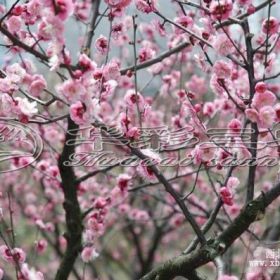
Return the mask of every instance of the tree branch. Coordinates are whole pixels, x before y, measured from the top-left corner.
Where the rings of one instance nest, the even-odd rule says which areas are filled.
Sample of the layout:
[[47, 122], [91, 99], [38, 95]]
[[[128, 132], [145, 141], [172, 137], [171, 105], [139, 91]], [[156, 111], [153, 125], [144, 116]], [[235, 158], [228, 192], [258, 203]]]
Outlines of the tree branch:
[[268, 207], [280, 194], [280, 184], [278, 184], [267, 192], [262, 194], [257, 198], [246, 205], [241, 211], [237, 218], [215, 239], [211, 239], [205, 245], [188, 255], [181, 255], [169, 260], [163, 264], [154, 269], [143, 277], [140, 280], [170, 280], [178, 276], [189, 277], [192, 272], [196, 269], [212, 261], [217, 257], [223, 254], [233, 243], [237, 239], [248, 229], [250, 225], [262, 217], [266, 207]]

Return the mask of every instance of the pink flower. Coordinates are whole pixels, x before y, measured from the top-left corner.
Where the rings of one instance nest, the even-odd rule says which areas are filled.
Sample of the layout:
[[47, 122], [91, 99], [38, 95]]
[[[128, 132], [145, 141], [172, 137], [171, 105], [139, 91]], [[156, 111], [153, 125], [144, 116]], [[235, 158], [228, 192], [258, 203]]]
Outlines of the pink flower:
[[255, 13], [256, 11], [256, 7], [252, 4], [250, 4], [247, 9], [247, 13], [250, 15]]
[[62, 20], [65, 20], [70, 16], [73, 14], [74, 9], [74, 5], [72, 1], [73, 0], [56, 0], [55, 2], [56, 6], [57, 7], [53, 9], [56, 9], [58, 13], [57, 12], [57, 16]]
[[153, 171], [152, 170], [151, 166], [155, 166], [159, 163], [161, 159], [159, 155], [156, 153], [148, 149], [144, 149], [140, 151], [148, 158], [145, 160], [141, 160], [140, 164], [137, 168], [137, 170], [141, 176], [151, 182], [152, 182], [156, 180], [156, 177]]
[[98, 39], [95, 42], [95, 46], [98, 51], [103, 55], [105, 55], [108, 51], [109, 47], [108, 44], [108, 40], [105, 36], [101, 35], [100, 35]]
[[15, 105], [13, 100], [11, 96], [5, 93], [2, 93], [0, 96], [0, 110], [1, 114], [6, 115], [10, 114], [14, 109]]
[[29, 14], [33, 16], [39, 16], [42, 9], [43, 9], [42, 2], [39, 0], [33, 0], [29, 1], [26, 5], [26, 7], [28, 14]]
[[192, 75], [192, 76], [188, 82], [186, 83], [186, 87], [192, 92], [196, 93], [194, 94], [202, 95], [206, 93], [207, 92], [207, 88], [205, 80], [203, 77], [200, 77], [196, 75]]
[[268, 33], [270, 35], [277, 33], [279, 29], [279, 21], [274, 17], [270, 17], [269, 19], [265, 19], [262, 24], [262, 32], [266, 34]]
[[85, 124], [90, 121], [88, 120], [90, 119], [88, 111], [85, 105], [80, 101], [78, 101], [70, 106], [70, 117], [76, 124], [81, 125]]
[[251, 271], [246, 274], [246, 280], [271, 280], [271, 277], [269, 276], [268, 272], [263, 269], [264, 268], [259, 267], [258, 268]]
[[49, 15], [48, 17], [44, 17], [38, 26], [38, 37], [43, 40], [45, 40], [47, 41], [52, 39], [53, 38], [57, 39], [59, 41], [63, 41], [64, 23], [57, 17]]
[[6, 69], [7, 79], [8, 77], [12, 84], [13, 83], [17, 83], [15, 84], [21, 83], [24, 79], [26, 75], [26, 71], [22, 68], [20, 64], [16, 63], [13, 64], [8, 66]]
[[47, 86], [47, 84], [43, 76], [41, 75], [35, 75], [33, 78], [33, 80], [29, 86], [28, 90], [33, 96], [38, 97]]
[[266, 83], [262, 82], [258, 82], [255, 87], [255, 91], [260, 93], [264, 93], [267, 89], [267, 87]]
[[228, 188], [235, 189], [240, 183], [239, 179], [236, 177], [231, 177], [228, 179], [227, 186]]
[[20, 31], [22, 22], [20, 17], [16, 16], [11, 16], [6, 22], [8, 30], [12, 33], [14, 34], [15, 33]]
[[155, 56], [155, 52], [152, 48], [148, 47], [142, 47], [139, 51], [139, 56], [138, 54], [139, 60], [139, 62], [143, 62], [147, 60], [151, 59]]
[[22, 278], [22, 279], [35, 280], [44, 280], [44, 278], [43, 274], [39, 271], [37, 271], [33, 268], [29, 268], [28, 265], [29, 264], [24, 263], [23, 265], [22, 263], [20, 274], [21, 272]]
[[237, 0], [237, 3], [243, 6], [244, 5], [250, 5], [252, 2], [252, 0]]
[[4, 272], [3, 269], [0, 268], [0, 280], [2, 280], [4, 276]]
[[231, 131], [229, 132], [236, 133], [240, 133], [242, 125], [240, 121], [237, 119], [233, 119], [233, 121], [232, 119], [228, 125], [228, 129]]
[[116, 40], [118, 40], [122, 35], [124, 31], [124, 25], [121, 21], [120, 23], [114, 23], [112, 26], [112, 37]]
[[222, 201], [227, 205], [232, 206], [233, 204], [233, 195], [230, 189], [226, 187], [221, 187], [220, 192], [220, 196]]
[[37, 104], [34, 100], [34, 102], [29, 102], [27, 98], [15, 97], [17, 108], [19, 109], [19, 113], [21, 113], [26, 116], [31, 117], [35, 114], [37, 114], [38, 113]]
[[138, 127], [131, 127], [131, 129], [130, 127], [126, 133], [126, 137], [131, 139], [134, 140], [139, 139], [139, 138], [141, 135], [141, 133]]
[[132, 209], [132, 211], [128, 214], [130, 214], [129, 217], [134, 220], [138, 221], [142, 221], [145, 222], [149, 220], [149, 215], [146, 211], [138, 209]]
[[108, 204], [108, 203], [107, 199], [106, 199], [102, 197], [98, 197], [94, 203], [94, 208], [97, 209], [101, 209], [105, 208]]
[[127, 190], [128, 187], [131, 181], [131, 176], [130, 176], [126, 174], [120, 174], [117, 178], [117, 184], [119, 188], [122, 192], [126, 190]]
[[203, 114], [211, 117], [212, 116], [214, 115], [216, 110], [215, 111], [215, 107], [213, 103], [211, 102], [205, 102], [205, 103], [203, 107]]
[[[193, 19], [189, 16], [188, 16], [182, 15], [184, 16], [180, 16], [180, 17], [175, 19], [175, 22], [180, 25], [186, 28], [189, 28], [193, 26]], [[175, 34], [180, 34], [184, 32], [182, 29], [176, 27], [175, 31], [177, 33]]]
[[213, 70], [216, 76], [220, 79], [227, 79], [231, 77], [232, 68], [231, 67], [227, 62], [220, 60], [218, 61], [216, 61], [213, 67]]
[[81, 83], [81, 82], [74, 80], [67, 80], [61, 85], [57, 87], [57, 91], [61, 94], [65, 96], [66, 99], [70, 102], [74, 102], [80, 99], [83, 99], [86, 92], [85, 88], [84, 87]]
[[233, 7], [232, 2], [231, 0], [213, 0], [210, 6], [210, 12], [213, 19], [218, 20], [223, 20], [228, 18], [229, 17]]
[[81, 55], [80, 53], [79, 60], [79, 66], [82, 68], [83, 72], [88, 71], [92, 71], [96, 70], [97, 66], [95, 62], [90, 59], [86, 54], [82, 53]]
[[101, 94], [101, 95], [104, 101], [104, 99], [106, 99], [111, 96], [114, 92], [118, 84], [115, 80], [110, 80], [108, 81], [104, 83], [103, 82], [102, 89], [103, 90]]
[[280, 122], [280, 104], [278, 104], [273, 108], [275, 109], [276, 117], [276, 121], [279, 122]]
[[106, 65], [103, 69], [103, 77], [107, 80], [114, 80], [118, 81], [121, 76], [120, 73], [120, 66], [118, 61], [115, 61], [113, 60], [106, 64]]
[[35, 242], [36, 250], [37, 252], [41, 254], [45, 252], [46, 249], [48, 244], [46, 240], [42, 239], [40, 240]]
[[5, 13], [6, 9], [4, 5], [0, 4], [0, 13], [1, 15]]
[[144, 109], [145, 101], [142, 95], [139, 93], [136, 94], [134, 90], [128, 90], [124, 97], [124, 101], [130, 110], [135, 110], [133, 109], [137, 108], [137, 102], [140, 110]]
[[255, 109], [254, 109], [248, 108], [250, 109], [246, 109], [245, 111], [247, 118], [251, 121], [255, 123], [258, 121], [258, 117], [259, 115], [257, 110]]
[[25, 252], [20, 248], [14, 248], [12, 251], [13, 257], [14, 255], [14, 260], [18, 262], [19, 263], [24, 263], [24, 262], [26, 258]]
[[95, 249], [94, 247], [85, 247], [82, 252], [81, 255], [81, 259], [82, 257], [83, 262], [87, 263], [97, 258], [99, 255]]
[[271, 127], [275, 120], [276, 116], [275, 110], [270, 106], [265, 106], [260, 109], [259, 116], [259, 121], [258, 125], [261, 127], [266, 128]]
[[256, 92], [252, 100], [252, 105], [258, 109], [265, 106], [271, 106], [275, 103], [276, 99], [275, 94], [274, 94], [270, 91], [266, 90], [265, 92]]
[[276, 113], [274, 109], [270, 106], [264, 106], [258, 111], [254, 109], [246, 109], [245, 112], [248, 119], [255, 123], [257, 123], [260, 128], [270, 128], [276, 119]]
[[128, 6], [131, 2], [131, 0], [105, 0], [105, 4], [106, 3], [110, 6], [114, 8], [124, 8]]
[[155, 4], [156, 6], [156, 0], [135, 0], [136, 8], [142, 12], [145, 13], [150, 13], [156, 11]]
[[4, 245], [0, 246], [0, 256], [6, 261], [10, 263], [18, 263], [20, 264], [24, 262], [26, 258], [26, 255], [24, 251], [20, 248], [15, 248], [11, 249], [6, 246], [7, 245]]
[[217, 279], [220, 280], [238, 280], [238, 278], [236, 276], [222, 275]]
[[223, 34], [218, 34], [215, 38], [213, 44], [214, 49], [218, 52], [217, 53], [223, 56], [226, 56], [233, 53], [234, 51], [234, 47], [230, 40], [228, 38], [226, 34], [222, 33]]
[[200, 145], [197, 145], [193, 151], [191, 153], [194, 159], [194, 163], [197, 164], [202, 163], [206, 163], [214, 159], [216, 152], [216, 148], [214, 144], [208, 143], [204, 143]]

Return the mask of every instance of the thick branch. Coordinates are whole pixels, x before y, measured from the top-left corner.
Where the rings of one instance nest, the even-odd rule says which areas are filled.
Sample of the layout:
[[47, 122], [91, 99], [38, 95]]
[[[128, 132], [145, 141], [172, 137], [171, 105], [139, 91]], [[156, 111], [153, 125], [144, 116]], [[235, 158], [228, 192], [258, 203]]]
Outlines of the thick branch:
[[199, 249], [188, 255], [181, 255], [170, 260], [159, 266], [140, 279], [143, 280], [154, 280], [158, 279], [163, 280], [170, 280], [178, 276], [189, 277], [194, 270], [214, 260], [218, 256], [223, 254], [233, 243], [237, 239], [248, 229], [250, 225], [262, 217], [266, 207], [268, 207], [280, 194], [280, 184], [278, 184], [266, 193], [261, 195], [253, 201], [249, 202], [234, 221], [216, 239], [208, 241], [206, 245], [203, 246]]
[[73, 133], [78, 131], [78, 126], [68, 117], [68, 125], [64, 147], [58, 164], [62, 181], [62, 187], [64, 195], [64, 201], [63, 205], [66, 215], [66, 232], [65, 237], [67, 241], [67, 247], [61, 263], [57, 272], [55, 279], [58, 280], [64, 280], [68, 279], [69, 275], [73, 269], [75, 261], [82, 247], [82, 234], [83, 228], [81, 211], [77, 197], [77, 190], [75, 182], [76, 178], [72, 167], [65, 164], [69, 159], [69, 158], [75, 151], [75, 145], [67, 145], [66, 143], [70, 141], [74, 142], [76, 138], [77, 134]]

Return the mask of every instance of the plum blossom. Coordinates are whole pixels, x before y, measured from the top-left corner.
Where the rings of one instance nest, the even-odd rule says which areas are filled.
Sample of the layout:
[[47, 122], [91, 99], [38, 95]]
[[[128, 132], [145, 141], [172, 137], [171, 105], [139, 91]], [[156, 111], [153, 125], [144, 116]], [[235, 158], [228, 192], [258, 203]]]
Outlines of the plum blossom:
[[186, 82], [186, 87], [192, 92], [196, 94], [201, 95], [205, 94], [207, 91], [207, 87], [205, 79], [196, 75], [192, 75], [192, 76], [188, 82]]
[[29, 268], [28, 264], [24, 263], [21, 267], [21, 271], [20, 272], [23, 278], [23, 279], [34, 280], [44, 280], [44, 278], [43, 274], [39, 271], [37, 271], [33, 268]]
[[217, 279], [220, 280], [237, 280], [239, 279], [235, 276], [226, 275], [222, 275]]
[[1, 246], [0, 247], [0, 257], [7, 262], [12, 263], [20, 263], [18, 264], [24, 263], [25, 259], [26, 259], [26, 255], [24, 251], [20, 248], [14, 248], [12, 249], [6, 246], [7, 245], [3, 245]]
[[216, 36], [215, 36], [213, 44], [214, 49], [218, 52], [217, 53], [223, 56], [226, 56], [233, 53], [234, 51], [235, 50], [233, 45], [229, 39], [226, 34], [222, 33], [221, 33]]
[[112, 26], [112, 36], [114, 40], [118, 40], [123, 34], [124, 30], [125, 30], [124, 25], [121, 21], [120, 23], [114, 23]]
[[193, 151], [191, 153], [192, 157], [193, 155], [194, 163], [197, 164], [202, 163], [206, 163], [214, 159], [216, 153], [216, 149], [215, 145], [209, 143], [205, 143], [201, 145], [197, 145]]
[[11, 16], [7, 21], [6, 23], [7, 25], [8, 30], [12, 33], [15, 34], [13, 33], [19, 32], [21, 28], [22, 22], [21, 18], [17, 16]]
[[139, 138], [141, 135], [141, 133], [138, 127], [130, 127], [132, 128], [128, 128], [128, 130], [127, 130], [125, 135], [126, 137], [132, 139], [130, 140], [135, 140], [139, 139]]
[[266, 83], [262, 82], [258, 82], [255, 87], [255, 91], [259, 93], [263, 93], [268, 89]]
[[145, 102], [144, 98], [143, 97], [138, 91], [137, 95], [134, 90], [128, 90], [124, 97], [125, 104], [127, 105], [128, 109], [132, 110], [136, 110], [134, 109], [137, 108], [137, 102], [140, 109], [140, 110], [144, 108]]
[[64, 26], [62, 21], [57, 17], [49, 15], [48, 17], [43, 17], [42, 21], [39, 23], [38, 28], [38, 35], [40, 39], [45, 40], [47, 41], [52, 39], [53, 38], [59, 41], [64, 41], [63, 37]]
[[85, 73], [85, 71], [95, 71], [97, 67], [96, 63], [89, 58], [86, 54], [83, 53], [79, 55], [79, 65]]
[[64, 82], [64, 83], [57, 87], [57, 91], [65, 97], [68, 101], [72, 103], [78, 100], [81, 100], [85, 98], [86, 91], [83, 85], [80, 81], [72, 80], [68, 80]]
[[105, 0], [105, 4], [106, 3], [110, 6], [114, 8], [124, 8], [128, 6], [131, 2], [133, 0]]
[[132, 180], [131, 176], [130, 176], [126, 174], [120, 174], [117, 178], [117, 184], [120, 190], [123, 191], [127, 190], [129, 186], [130, 182], [131, 184], [131, 178]]
[[34, 75], [34, 76], [30, 85], [29, 86], [28, 90], [33, 96], [38, 97], [47, 86], [47, 85], [46, 81], [42, 75]]
[[17, 84], [22, 82], [25, 77], [26, 73], [25, 69], [22, 68], [20, 64], [16, 63], [10, 65], [6, 68], [6, 72], [7, 76], [10, 80], [12, 83], [16, 83]]
[[105, 36], [101, 35], [100, 35], [95, 42], [95, 46], [97, 50], [100, 54], [105, 55], [108, 51], [109, 47], [108, 43], [109, 44], [108, 40]]
[[218, 61], [216, 61], [213, 67], [213, 71], [218, 78], [221, 79], [226, 79], [230, 77], [231, 75], [232, 70], [231, 66], [227, 62], [220, 60]]
[[102, 88], [103, 91], [102, 91], [101, 95], [104, 100], [104, 98], [106, 99], [112, 95], [113, 95], [114, 92], [118, 84], [115, 80], [110, 80], [103, 83]]
[[230, 15], [233, 8], [232, 0], [215, 0], [211, 2], [210, 8], [210, 12], [213, 19], [218, 20], [223, 20], [227, 19]]
[[228, 181], [227, 182], [227, 187], [231, 189], [235, 189], [240, 183], [239, 179], [236, 177], [229, 177]]
[[70, 108], [70, 116], [71, 118], [76, 124], [81, 125], [88, 123], [90, 120], [90, 114], [85, 104], [80, 101], [77, 101], [77, 102], [71, 105]]
[[5, 13], [6, 9], [4, 5], [0, 4], [0, 13], [1, 15]]
[[232, 119], [228, 125], [228, 129], [230, 130], [231, 133], [237, 134], [235, 133], [240, 133], [242, 125], [240, 121], [237, 119], [233, 119], [233, 121]]
[[139, 60], [139, 62], [144, 62], [144, 61], [152, 59], [155, 55], [155, 51], [151, 48], [147, 46], [143, 47], [139, 50], [139, 56], [138, 54]]
[[[186, 16], [185, 15], [181, 16], [177, 18], [175, 18], [175, 22], [180, 25], [186, 28], [191, 28], [193, 25], [193, 20], [190, 16]], [[182, 34], [184, 31], [181, 29], [177, 27], [175, 29], [176, 34]]]
[[135, 0], [136, 8], [140, 11], [144, 13], [150, 13], [156, 11], [156, 0]]
[[278, 19], [277, 19], [274, 17], [270, 17], [269, 19], [265, 19], [262, 24], [262, 32], [266, 34], [268, 33], [270, 35], [277, 33], [279, 29], [279, 23]]
[[46, 249], [48, 244], [46, 240], [42, 239], [35, 242], [36, 251], [41, 254], [45, 252]]
[[19, 113], [21, 113], [26, 116], [31, 117], [36, 114], [38, 113], [37, 104], [35, 101], [31, 102], [29, 102], [27, 98], [16, 97], [15, 99], [18, 110], [19, 108]]
[[61, 20], [65, 20], [70, 16], [73, 14], [74, 9], [74, 5], [72, 1], [73, 0], [57, 0], [55, 1], [56, 7], [53, 9], [57, 9], [57, 15]]
[[280, 122], [280, 104], [277, 104], [274, 108], [276, 116], [276, 122]]
[[276, 100], [276, 96], [270, 91], [266, 90], [265, 92], [256, 92], [252, 100], [252, 104], [255, 108], [260, 109], [261, 107], [268, 106], [273, 106]]
[[114, 60], [112, 60], [104, 67], [102, 72], [103, 76], [106, 80], [113, 80], [117, 81], [121, 78], [120, 71], [120, 65], [118, 61]]
[[274, 122], [276, 118], [276, 114], [274, 109], [270, 106], [263, 106], [258, 112], [256, 109], [252, 109], [250, 108], [245, 110], [246, 115], [248, 119], [255, 123], [257, 123], [260, 128], [267, 128], [271, 126]]
[[11, 96], [5, 93], [4, 93], [0, 95], [0, 111], [4, 116], [10, 114], [14, 109], [15, 105], [13, 100]]
[[91, 261], [96, 259], [99, 255], [94, 247], [90, 246], [90, 247], [88, 246], [86, 247], [82, 250], [81, 257], [83, 261], [83, 262], [87, 263]]
[[225, 187], [221, 187], [220, 192], [220, 196], [222, 201], [227, 205], [232, 206], [234, 202], [233, 201], [233, 196], [232, 192], [229, 188]]
[[141, 176], [151, 182], [155, 181], [156, 179], [156, 177], [154, 173], [151, 168], [151, 166], [155, 166], [159, 163], [161, 159], [159, 155], [151, 150], [149, 149], [144, 149], [140, 151], [148, 158], [145, 160], [141, 160], [140, 164], [137, 168], [137, 170]]
[[42, 6], [42, 2], [39, 0], [33, 0], [29, 1], [26, 5], [26, 10], [28, 14], [28, 15], [32, 15], [33, 17], [36, 16], [34, 17], [40, 16], [40, 12], [41, 12], [43, 7]]

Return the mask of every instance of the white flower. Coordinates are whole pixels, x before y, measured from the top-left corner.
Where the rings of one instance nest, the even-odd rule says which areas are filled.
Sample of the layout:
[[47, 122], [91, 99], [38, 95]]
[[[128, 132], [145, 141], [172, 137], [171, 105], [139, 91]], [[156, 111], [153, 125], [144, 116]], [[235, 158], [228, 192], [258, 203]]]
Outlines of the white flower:
[[37, 104], [36, 102], [29, 102], [27, 98], [23, 98], [17, 97], [14, 99], [18, 102], [18, 106], [22, 114], [26, 115], [31, 117], [32, 116], [38, 112], [38, 109], [36, 108]]

